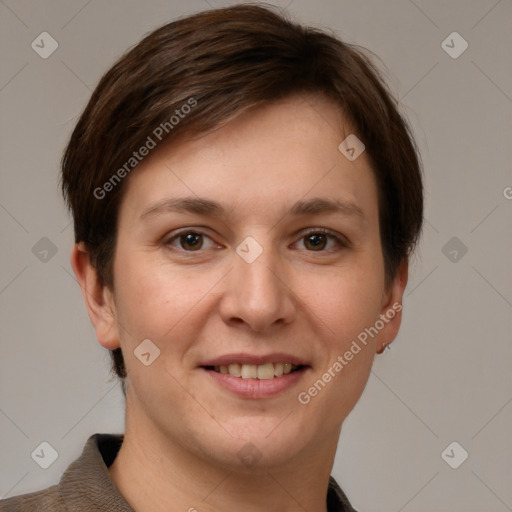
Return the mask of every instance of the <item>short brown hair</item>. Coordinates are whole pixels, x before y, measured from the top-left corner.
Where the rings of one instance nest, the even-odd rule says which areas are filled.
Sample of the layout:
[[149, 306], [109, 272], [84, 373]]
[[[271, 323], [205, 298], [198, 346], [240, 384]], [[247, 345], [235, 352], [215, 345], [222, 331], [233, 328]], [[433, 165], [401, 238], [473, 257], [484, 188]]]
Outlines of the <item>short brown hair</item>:
[[[375, 66], [362, 48], [343, 42], [333, 35], [292, 21], [268, 6], [246, 4], [206, 11], [168, 23], [149, 34], [126, 54], [101, 78], [75, 128], [63, 156], [62, 165], [62, 191], [74, 218], [75, 242], [84, 242], [101, 282], [113, 290], [113, 264], [118, 210], [123, 191], [123, 178], [137, 163], [133, 153], [157, 137], [161, 140], [206, 133], [253, 106], [278, 100], [294, 94], [320, 93], [337, 103], [350, 122], [352, 131], [363, 141], [377, 181], [379, 201], [379, 220], [387, 283], [391, 282], [401, 262], [408, 257], [418, 240], [423, 220], [423, 188], [419, 155], [408, 124], [399, 113], [396, 102]], [[124, 381], [126, 373], [121, 349], [111, 351], [114, 372]]]

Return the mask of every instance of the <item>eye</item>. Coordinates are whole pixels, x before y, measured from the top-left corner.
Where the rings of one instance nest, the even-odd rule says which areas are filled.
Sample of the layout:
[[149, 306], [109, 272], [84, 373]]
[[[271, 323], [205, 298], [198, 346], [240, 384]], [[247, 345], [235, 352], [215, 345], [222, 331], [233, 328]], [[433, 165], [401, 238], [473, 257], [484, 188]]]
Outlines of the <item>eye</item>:
[[[349, 246], [348, 241], [342, 236], [324, 228], [315, 228], [301, 233], [301, 237], [297, 243], [303, 242], [304, 248], [310, 252], [326, 252]], [[186, 252], [197, 252], [203, 249], [210, 249], [214, 247], [219, 247], [209, 236], [199, 231], [189, 229], [176, 233], [165, 242], [165, 245]]]
[[[311, 252], [323, 252], [337, 248], [347, 247], [348, 245], [347, 241], [342, 237], [324, 228], [315, 228], [317, 229], [312, 229], [306, 232], [301, 233], [301, 237], [299, 241], [304, 241], [304, 247]], [[328, 246], [330, 241], [331, 243], [329, 248]]]
[[[165, 242], [165, 245], [175, 247], [183, 250], [188, 252], [192, 252], [197, 251], [204, 248], [205, 240], [209, 240], [211, 246], [205, 248], [211, 248], [214, 243], [208, 236], [203, 233], [196, 231], [190, 231], [183, 231], [174, 235]], [[175, 245], [178, 244], [178, 247]]]

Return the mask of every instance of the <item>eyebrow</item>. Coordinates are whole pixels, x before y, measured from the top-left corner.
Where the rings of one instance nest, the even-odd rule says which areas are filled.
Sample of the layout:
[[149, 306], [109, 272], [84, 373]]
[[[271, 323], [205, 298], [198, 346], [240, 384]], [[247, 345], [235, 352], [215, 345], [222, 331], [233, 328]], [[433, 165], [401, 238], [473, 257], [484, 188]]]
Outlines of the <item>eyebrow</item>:
[[[154, 204], [145, 209], [140, 218], [143, 220], [160, 214], [176, 212], [186, 212], [209, 216], [215, 216], [221, 218], [228, 218], [231, 214], [222, 205], [216, 202], [205, 198], [193, 197], [183, 197], [181, 198], [171, 198], [165, 199]], [[346, 216], [355, 216], [364, 218], [364, 214], [361, 208], [355, 203], [338, 199], [332, 200], [320, 198], [315, 198], [307, 200], [299, 200], [289, 209], [288, 214], [294, 216], [312, 215], [326, 213], [335, 213], [342, 214]]]

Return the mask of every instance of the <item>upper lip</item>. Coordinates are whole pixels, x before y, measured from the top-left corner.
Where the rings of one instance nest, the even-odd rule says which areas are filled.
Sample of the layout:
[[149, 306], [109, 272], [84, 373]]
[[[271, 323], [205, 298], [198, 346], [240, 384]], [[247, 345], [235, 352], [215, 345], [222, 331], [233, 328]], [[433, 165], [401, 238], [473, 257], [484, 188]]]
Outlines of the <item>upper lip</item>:
[[201, 362], [198, 366], [202, 367], [209, 366], [226, 366], [237, 363], [242, 364], [262, 365], [268, 363], [290, 363], [296, 366], [308, 366], [308, 363], [303, 359], [290, 354], [280, 352], [278, 353], [272, 353], [264, 355], [255, 355], [247, 353], [238, 353], [228, 354]]

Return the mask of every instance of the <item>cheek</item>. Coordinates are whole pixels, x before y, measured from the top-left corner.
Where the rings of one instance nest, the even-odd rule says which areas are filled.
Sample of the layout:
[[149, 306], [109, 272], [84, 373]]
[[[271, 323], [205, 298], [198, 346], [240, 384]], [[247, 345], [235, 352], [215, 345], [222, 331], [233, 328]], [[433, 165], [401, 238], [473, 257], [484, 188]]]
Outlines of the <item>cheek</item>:
[[118, 322], [127, 332], [120, 331], [121, 337], [126, 336], [133, 338], [133, 343], [137, 340], [147, 338], [157, 340], [162, 333], [165, 325], [171, 323], [173, 318], [169, 317], [180, 303], [172, 300], [173, 291], [177, 283], [175, 283], [154, 267], [147, 266], [147, 257], [119, 248], [115, 278], [116, 300], [116, 309]]
[[327, 425], [335, 426], [347, 416], [359, 399], [366, 385], [373, 363], [377, 338], [368, 337], [364, 338], [366, 329], [373, 325], [379, 317], [382, 291], [378, 274], [367, 274], [363, 280], [353, 273], [345, 275], [340, 274], [337, 279], [333, 278], [324, 280], [324, 293], [310, 294], [310, 303], [314, 303], [315, 309], [313, 317], [318, 329], [318, 353], [323, 355], [314, 377], [308, 382], [303, 390], [311, 401], [320, 421]]
[[303, 300], [305, 304], [320, 321], [320, 324], [334, 344], [339, 350], [356, 338], [359, 333], [367, 327], [374, 324], [380, 313], [384, 285], [383, 280], [383, 269], [377, 264], [364, 264], [359, 267], [352, 265], [340, 268], [331, 274], [323, 276], [314, 276], [303, 278], [299, 281], [300, 285], [297, 295]]
[[[124, 251], [129, 255], [119, 259], [119, 269], [123, 269], [116, 276], [116, 304], [119, 324], [127, 327], [124, 335], [131, 338], [130, 345], [145, 338], [154, 339], [159, 346], [163, 347], [168, 338], [176, 338], [190, 322], [195, 310], [201, 310], [201, 300], [205, 298], [218, 280], [218, 275], [201, 274], [195, 276], [193, 272], [180, 271], [169, 264], [158, 262], [144, 253], [137, 254]], [[181, 321], [189, 318], [188, 322]]]

